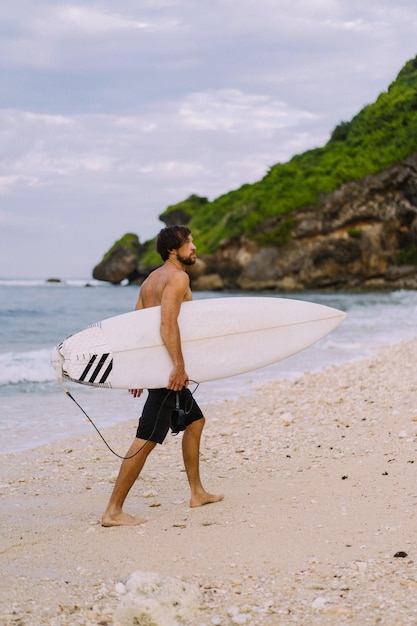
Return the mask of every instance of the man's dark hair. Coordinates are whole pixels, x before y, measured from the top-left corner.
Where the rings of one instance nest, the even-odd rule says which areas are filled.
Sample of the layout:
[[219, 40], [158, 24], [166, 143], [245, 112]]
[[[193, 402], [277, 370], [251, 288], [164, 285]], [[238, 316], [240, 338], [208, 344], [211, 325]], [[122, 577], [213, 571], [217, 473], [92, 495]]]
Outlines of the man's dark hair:
[[187, 240], [191, 234], [191, 230], [188, 227], [179, 225], [172, 225], [161, 230], [157, 238], [156, 245], [157, 252], [159, 253], [163, 261], [166, 261], [169, 257], [169, 251], [179, 249]]

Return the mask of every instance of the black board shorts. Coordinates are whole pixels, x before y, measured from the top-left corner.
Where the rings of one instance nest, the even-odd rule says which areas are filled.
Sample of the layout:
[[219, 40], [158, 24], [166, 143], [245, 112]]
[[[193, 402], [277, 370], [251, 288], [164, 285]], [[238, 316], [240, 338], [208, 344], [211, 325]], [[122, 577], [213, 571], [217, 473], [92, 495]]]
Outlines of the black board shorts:
[[[171, 412], [176, 408], [176, 392], [165, 388], [148, 390], [148, 397], [143, 408], [142, 414], [139, 420], [136, 436], [137, 438], [162, 444], [168, 432], [170, 425]], [[180, 407], [185, 413], [185, 421], [187, 426], [197, 420], [203, 418], [203, 413], [195, 400], [191, 392], [188, 388], [184, 388], [179, 394]]]

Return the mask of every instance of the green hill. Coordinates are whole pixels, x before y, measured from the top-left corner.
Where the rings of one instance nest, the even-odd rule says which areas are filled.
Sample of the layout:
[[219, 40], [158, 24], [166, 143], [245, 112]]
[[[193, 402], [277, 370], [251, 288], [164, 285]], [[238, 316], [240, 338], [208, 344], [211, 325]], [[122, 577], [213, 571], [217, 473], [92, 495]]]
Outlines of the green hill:
[[[182, 215], [182, 221], [187, 221], [199, 246], [199, 255], [215, 251], [222, 239], [244, 233], [264, 246], [275, 246], [286, 242], [290, 236], [292, 223], [291, 212], [303, 206], [315, 205], [320, 194], [327, 194], [339, 188], [343, 183], [363, 179], [366, 175], [383, 171], [389, 166], [402, 160], [417, 149], [417, 57], [408, 62], [386, 92], [381, 93], [375, 102], [365, 107], [349, 122], [341, 122], [334, 130], [326, 145], [295, 156], [286, 163], [273, 165], [264, 178], [253, 184], [247, 184], [212, 201], [194, 195], [178, 204], [169, 206], [159, 219], [170, 224], [175, 215]], [[288, 220], [280, 220], [280, 227], [273, 229], [274, 218], [288, 214]]]

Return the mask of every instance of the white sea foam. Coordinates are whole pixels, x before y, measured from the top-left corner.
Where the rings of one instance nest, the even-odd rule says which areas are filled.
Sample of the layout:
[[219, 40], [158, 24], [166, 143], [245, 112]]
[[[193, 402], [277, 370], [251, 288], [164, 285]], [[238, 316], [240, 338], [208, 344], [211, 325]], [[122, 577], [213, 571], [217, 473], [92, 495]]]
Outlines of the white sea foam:
[[86, 286], [103, 287], [109, 286], [105, 283], [92, 279], [52, 279], [0, 279], [0, 287], [41, 287], [48, 286], [53, 288], [60, 287], [82, 287]]
[[42, 383], [54, 381], [54, 374], [51, 367], [50, 358], [51, 350], [45, 349], [40, 349], [27, 352], [7, 352], [0, 355], [0, 386], [9, 385], [14, 385], [27, 382], [36, 383]]

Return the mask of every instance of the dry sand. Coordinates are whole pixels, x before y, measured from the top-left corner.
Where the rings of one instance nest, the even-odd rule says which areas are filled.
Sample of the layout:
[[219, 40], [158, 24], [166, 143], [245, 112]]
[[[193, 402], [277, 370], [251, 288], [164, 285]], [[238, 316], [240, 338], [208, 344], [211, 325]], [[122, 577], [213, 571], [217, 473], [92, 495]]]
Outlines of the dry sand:
[[[177, 577], [202, 588], [203, 600], [192, 626], [247, 624], [253, 625], [372, 624], [403, 625], [417, 623], [417, 373], [416, 362], [417, 340], [385, 348], [366, 360], [269, 384], [238, 400], [204, 406], [207, 419], [201, 459], [203, 481], [208, 490], [225, 493], [225, 501], [197, 509], [188, 508], [188, 489], [181, 458], [180, 437], [171, 438], [154, 452], [126, 502], [127, 511], [150, 519], [144, 527], [102, 528], [98, 522], [119, 467], [119, 460], [111, 455], [89, 424], [84, 437], [63, 441], [35, 449], [1, 456], [0, 625], [58, 625], [111, 624], [124, 582], [136, 569]], [[131, 422], [106, 429], [105, 435], [115, 449], [124, 454], [137, 427]]]

